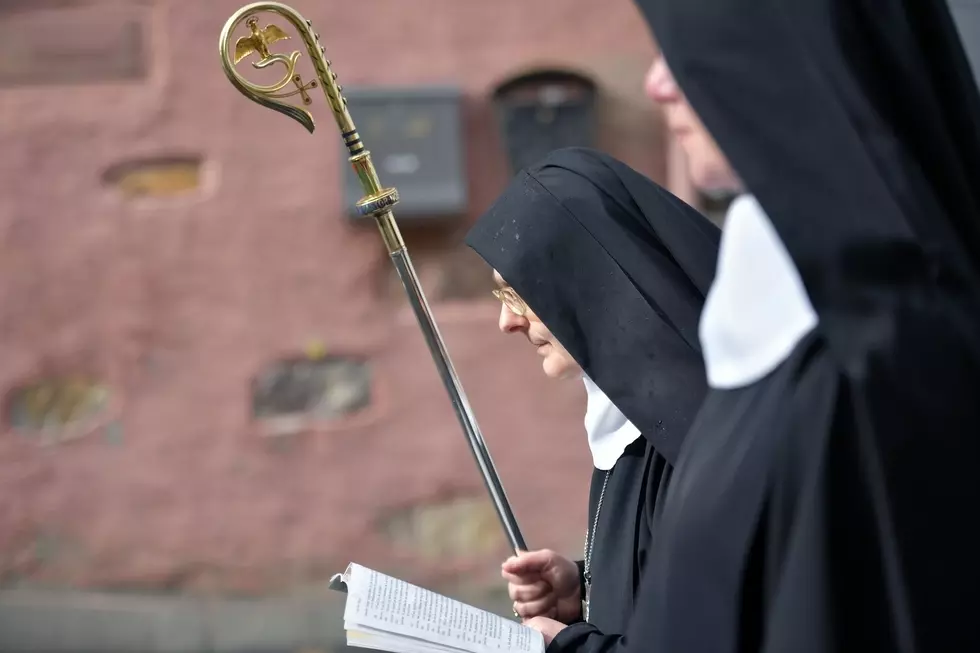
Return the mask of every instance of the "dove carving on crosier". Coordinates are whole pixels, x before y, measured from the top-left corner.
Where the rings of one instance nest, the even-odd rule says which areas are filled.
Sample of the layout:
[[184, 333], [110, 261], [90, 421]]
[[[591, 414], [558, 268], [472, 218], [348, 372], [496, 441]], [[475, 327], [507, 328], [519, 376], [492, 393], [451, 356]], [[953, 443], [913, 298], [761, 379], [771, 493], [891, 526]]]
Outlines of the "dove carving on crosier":
[[262, 60], [270, 57], [269, 45], [277, 41], [290, 38], [279, 26], [271, 24], [264, 28], [259, 27], [257, 18], [253, 17], [246, 22], [251, 31], [251, 35], [242, 37], [236, 42], [235, 59], [236, 64], [253, 53], [258, 53]]

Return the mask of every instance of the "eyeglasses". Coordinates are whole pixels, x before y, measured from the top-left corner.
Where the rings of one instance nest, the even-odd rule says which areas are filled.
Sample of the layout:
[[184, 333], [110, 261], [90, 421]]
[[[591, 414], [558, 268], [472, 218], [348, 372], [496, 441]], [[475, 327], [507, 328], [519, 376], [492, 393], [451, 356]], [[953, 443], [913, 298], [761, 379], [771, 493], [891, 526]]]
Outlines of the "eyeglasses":
[[518, 316], [524, 317], [528, 310], [528, 306], [511, 287], [500, 288], [492, 291], [494, 297], [501, 301], [511, 312]]

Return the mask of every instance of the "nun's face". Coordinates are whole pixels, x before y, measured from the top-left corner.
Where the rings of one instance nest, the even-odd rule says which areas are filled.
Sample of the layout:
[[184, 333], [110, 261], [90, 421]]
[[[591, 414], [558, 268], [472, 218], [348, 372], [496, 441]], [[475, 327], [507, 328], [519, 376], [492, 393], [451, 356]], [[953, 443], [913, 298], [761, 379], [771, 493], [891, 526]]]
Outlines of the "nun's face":
[[581, 377], [581, 369], [572, 357], [552, 334], [548, 328], [506, 283], [495, 270], [493, 276], [497, 289], [494, 293], [502, 303], [498, 324], [501, 331], [506, 334], [522, 334], [536, 350], [539, 356], [543, 357], [542, 368], [548, 377], [559, 379]]
[[668, 129], [685, 153], [692, 183], [702, 191], [737, 191], [740, 183], [725, 156], [677, 85], [663, 57], [658, 55], [648, 72], [645, 82], [646, 94], [662, 107]]

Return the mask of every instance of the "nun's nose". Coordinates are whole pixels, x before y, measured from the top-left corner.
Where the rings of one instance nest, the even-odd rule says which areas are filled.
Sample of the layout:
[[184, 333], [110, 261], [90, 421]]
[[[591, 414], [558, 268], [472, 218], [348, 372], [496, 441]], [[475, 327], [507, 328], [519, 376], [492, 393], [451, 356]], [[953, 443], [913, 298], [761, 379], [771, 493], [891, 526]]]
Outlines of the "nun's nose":
[[518, 315], [509, 309], [506, 305], [502, 305], [498, 323], [500, 331], [504, 333], [512, 333], [522, 331], [528, 326], [528, 322], [526, 318]]
[[678, 87], [663, 56], [658, 56], [649, 69], [645, 81], [645, 92], [654, 102], [665, 103], [676, 101], [681, 97]]

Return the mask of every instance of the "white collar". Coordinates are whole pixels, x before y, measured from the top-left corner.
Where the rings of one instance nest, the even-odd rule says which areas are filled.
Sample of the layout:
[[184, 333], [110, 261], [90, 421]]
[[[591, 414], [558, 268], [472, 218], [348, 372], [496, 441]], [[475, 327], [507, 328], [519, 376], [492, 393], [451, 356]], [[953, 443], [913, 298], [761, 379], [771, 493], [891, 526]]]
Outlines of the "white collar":
[[594, 465], [597, 469], [605, 471], [613, 467], [627, 447], [641, 435], [640, 431], [628, 420], [588, 376], [583, 374], [583, 379], [587, 392], [587, 409], [584, 421]]
[[706, 299], [699, 326], [699, 332], [709, 385], [714, 388], [727, 389], [748, 385], [767, 375], [790, 355], [798, 342], [817, 325], [818, 320], [796, 267], [766, 214], [753, 195], [742, 195], [734, 200], [726, 215], [719, 252], [716, 276]]

